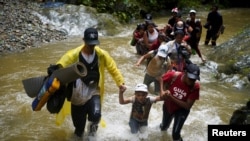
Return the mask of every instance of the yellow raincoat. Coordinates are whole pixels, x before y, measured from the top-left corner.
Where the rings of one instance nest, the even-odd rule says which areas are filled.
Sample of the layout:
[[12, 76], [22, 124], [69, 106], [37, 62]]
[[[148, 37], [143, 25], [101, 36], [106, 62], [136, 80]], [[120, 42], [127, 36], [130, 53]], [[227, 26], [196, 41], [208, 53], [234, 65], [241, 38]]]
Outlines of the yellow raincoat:
[[[115, 62], [108, 52], [98, 47], [100, 46], [95, 46], [95, 51], [98, 57], [99, 68], [100, 78], [99, 83], [100, 91], [101, 103], [102, 103], [104, 96], [104, 81], [105, 75], [104, 73], [105, 67], [111, 75], [117, 86], [124, 84], [124, 79], [117, 67]], [[61, 67], [66, 67], [75, 63], [78, 62], [79, 57], [79, 53], [82, 49], [85, 46], [83, 45], [76, 48], [70, 50], [60, 58], [60, 60], [55, 64], [60, 64], [63, 66]], [[59, 113], [56, 116], [56, 123], [57, 125], [61, 125], [63, 122], [67, 114], [68, 116], [71, 112], [71, 104], [66, 98], [63, 106]]]

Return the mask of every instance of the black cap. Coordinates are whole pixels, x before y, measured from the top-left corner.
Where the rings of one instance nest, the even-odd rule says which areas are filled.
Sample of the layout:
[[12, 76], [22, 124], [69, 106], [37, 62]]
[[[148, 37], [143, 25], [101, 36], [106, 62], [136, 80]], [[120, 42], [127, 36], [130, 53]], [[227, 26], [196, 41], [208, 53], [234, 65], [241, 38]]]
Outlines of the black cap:
[[178, 30], [174, 31], [174, 34], [175, 36], [180, 35], [184, 36], [185, 35], [183, 30], [177, 29]]
[[98, 39], [98, 33], [96, 29], [94, 28], [87, 28], [84, 32], [84, 36], [83, 40], [85, 41], [85, 44], [90, 45], [96, 45], [100, 43]]
[[151, 21], [152, 19], [152, 15], [150, 14], [146, 14], [145, 19], [145, 21]]
[[188, 64], [186, 68], [188, 78], [193, 79], [200, 80], [199, 74], [200, 76], [200, 71], [199, 67], [195, 64], [191, 64], [193, 63], [189, 64]]

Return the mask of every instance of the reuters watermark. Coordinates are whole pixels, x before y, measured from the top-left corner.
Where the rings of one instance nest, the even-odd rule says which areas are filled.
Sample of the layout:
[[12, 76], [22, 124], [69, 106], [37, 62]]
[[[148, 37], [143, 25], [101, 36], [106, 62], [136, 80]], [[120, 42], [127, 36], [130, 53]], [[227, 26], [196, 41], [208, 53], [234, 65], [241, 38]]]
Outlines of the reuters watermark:
[[250, 125], [208, 125], [208, 141], [214, 141], [216, 139], [237, 139], [239, 141], [249, 141], [250, 137]]

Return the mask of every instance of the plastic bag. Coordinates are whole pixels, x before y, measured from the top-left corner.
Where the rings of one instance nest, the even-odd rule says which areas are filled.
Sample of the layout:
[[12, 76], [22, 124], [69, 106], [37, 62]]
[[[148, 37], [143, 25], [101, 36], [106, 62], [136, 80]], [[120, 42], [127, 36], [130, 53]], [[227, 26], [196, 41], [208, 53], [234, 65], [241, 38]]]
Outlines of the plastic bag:
[[135, 38], [133, 37], [130, 43], [131, 46], [135, 46], [137, 42]]

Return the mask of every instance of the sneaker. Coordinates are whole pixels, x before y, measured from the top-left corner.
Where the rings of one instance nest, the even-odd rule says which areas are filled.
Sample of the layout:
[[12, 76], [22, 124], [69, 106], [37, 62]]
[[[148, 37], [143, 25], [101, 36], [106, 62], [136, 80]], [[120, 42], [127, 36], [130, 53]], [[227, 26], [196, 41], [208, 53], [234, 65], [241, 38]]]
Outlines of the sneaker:
[[98, 130], [98, 125], [94, 123], [92, 123], [91, 125], [90, 123], [89, 130], [89, 134], [87, 135], [91, 136], [95, 136], [96, 134], [97, 128]]
[[82, 138], [83, 134], [83, 132], [75, 129], [74, 134], [76, 137]]

